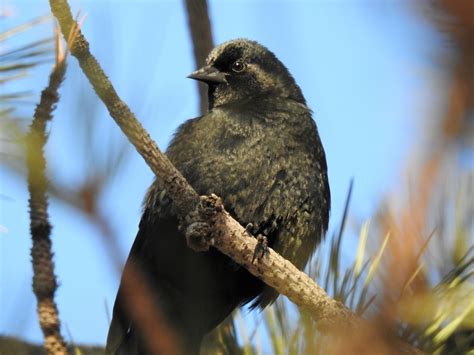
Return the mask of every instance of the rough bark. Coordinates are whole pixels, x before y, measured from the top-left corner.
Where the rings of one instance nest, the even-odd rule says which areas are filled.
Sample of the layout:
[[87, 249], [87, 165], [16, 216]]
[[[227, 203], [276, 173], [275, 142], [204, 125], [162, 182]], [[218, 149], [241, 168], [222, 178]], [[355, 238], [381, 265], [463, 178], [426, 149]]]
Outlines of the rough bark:
[[52, 245], [50, 234], [52, 228], [48, 218], [47, 179], [45, 174], [46, 164], [43, 149], [47, 140], [46, 127], [47, 122], [51, 120], [54, 108], [59, 99], [58, 89], [63, 80], [66, 66], [64, 60], [57, 63], [50, 76], [49, 84], [42, 92], [40, 102], [37, 106], [27, 139], [27, 148], [26, 152], [28, 175], [27, 173], [29, 196], [30, 228], [32, 239], [31, 255], [34, 274], [33, 279], [33, 290], [37, 300], [37, 309], [40, 326], [44, 335], [44, 347], [49, 354], [67, 354], [66, 345], [60, 331], [60, 322], [57, 305], [54, 300], [54, 295], [57, 288], [57, 283], [54, 268]]

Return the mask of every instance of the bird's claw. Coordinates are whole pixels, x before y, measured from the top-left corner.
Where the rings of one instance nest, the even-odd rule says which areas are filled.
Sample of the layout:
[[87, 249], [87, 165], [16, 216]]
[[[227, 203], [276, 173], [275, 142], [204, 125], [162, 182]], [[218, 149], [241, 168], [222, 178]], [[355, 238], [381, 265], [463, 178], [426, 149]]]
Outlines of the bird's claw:
[[190, 248], [197, 252], [201, 252], [209, 250], [210, 246], [214, 245], [214, 241], [212, 237], [211, 229], [208, 223], [204, 222], [193, 222], [186, 228], [185, 233], [187, 244]]
[[245, 232], [246, 232], [252, 236], [257, 233], [257, 228], [255, 227], [253, 223], [248, 223], [245, 228]]
[[222, 200], [216, 195], [212, 193], [208, 196], [204, 195], [205, 196], [200, 196], [200, 212], [201, 216], [205, 219], [211, 219], [220, 212], [222, 212], [224, 208]]
[[216, 215], [223, 210], [223, 204], [221, 199], [214, 194], [207, 196], [200, 196], [200, 202], [196, 209], [187, 216], [181, 224], [181, 228], [184, 232], [188, 246], [197, 252], [200, 252], [209, 250], [210, 246], [214, 245], [213, 232], [213, 225]]
[[269, 253], [268, 241], [265, 235], [260, 234], [255, 238], [257, 239], [257, 243], [255, 247], [253, 256], [252, 261], [253, 264], [255, 260], [260, 261], [265, 255]]

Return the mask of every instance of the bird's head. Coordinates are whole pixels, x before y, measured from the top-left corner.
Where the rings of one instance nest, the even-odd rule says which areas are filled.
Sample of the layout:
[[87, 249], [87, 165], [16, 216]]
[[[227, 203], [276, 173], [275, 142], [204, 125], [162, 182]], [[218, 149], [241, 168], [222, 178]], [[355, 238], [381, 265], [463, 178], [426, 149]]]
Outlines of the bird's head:
[[287, 69], [275, 55], [265, 47], [254, 41], [243, 39], [236, 39], [224, 43], [214, 48], [208, 56], [206, 61], [207, 65], [192, 73], [187, 77], [207, 83], [209, 90], [209, 109], [223, 105], [264, 95], [272, 95], [276, 97], [287, 98], [305, 104], [305, 100], [300, 89]]

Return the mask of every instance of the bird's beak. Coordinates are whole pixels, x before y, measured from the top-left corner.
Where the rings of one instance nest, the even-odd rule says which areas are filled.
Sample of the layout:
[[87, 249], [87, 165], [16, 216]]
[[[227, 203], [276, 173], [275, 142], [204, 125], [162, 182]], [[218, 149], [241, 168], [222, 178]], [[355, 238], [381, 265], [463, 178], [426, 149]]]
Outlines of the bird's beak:
[[226, 76], [225, 78], [225, 73], [221, 72], [213, 66], [208, 65], [201, 68], [195, 71], [186, 77], [204, 82], [208, 84], [216, 84], [227, 83]]

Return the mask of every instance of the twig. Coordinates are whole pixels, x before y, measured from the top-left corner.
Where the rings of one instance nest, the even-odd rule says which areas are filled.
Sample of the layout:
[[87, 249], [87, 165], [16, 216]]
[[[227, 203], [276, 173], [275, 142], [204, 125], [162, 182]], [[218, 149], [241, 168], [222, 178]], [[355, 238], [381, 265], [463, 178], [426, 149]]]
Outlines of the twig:
[[[204, 66], [206, 57], [213, 47], [214, 47], [213, 42], [211, 26], [208, 9], [207, 0], [185, 0], [186, 5], [189, 29], [190, 29], [195, 62], [197, 68]], [[200, 99], [200, 111], [203, 115], [207, 110], [208, 106], [207, 99], [207, 88], [205, 84], [198, 82], [199, 95]]]
[[51, 120], [53, 111], [59, 98], [58, 89], [64, 78], [66, 66], [65, 58], [61, 57], [57, 62], [50, 75], [48, 86], [42, 92], [40, 102], [37, 106], [27, 139], [26, 155], [28, 172], [27, 176], [29, 193], [30, 227], [32, 239], [31, 254], [34, 274], [33, 279], [33, 290], [37, 299], [37, 309], [40, 326], [44, 335], [44, 346], [48, 354], [67, 354], [66, 345], [60, 331], [60, 323], [57, 306], [54, 300], [54, 295], [57, 287], [50, 236], [51, 228], [48, 218], [48, 203], [46, 192], [48, 183], [45, 174], [46, 161], [43, 152], [44, 146], [47, 140], [47, 136], [45, 131], [47, 122]]

